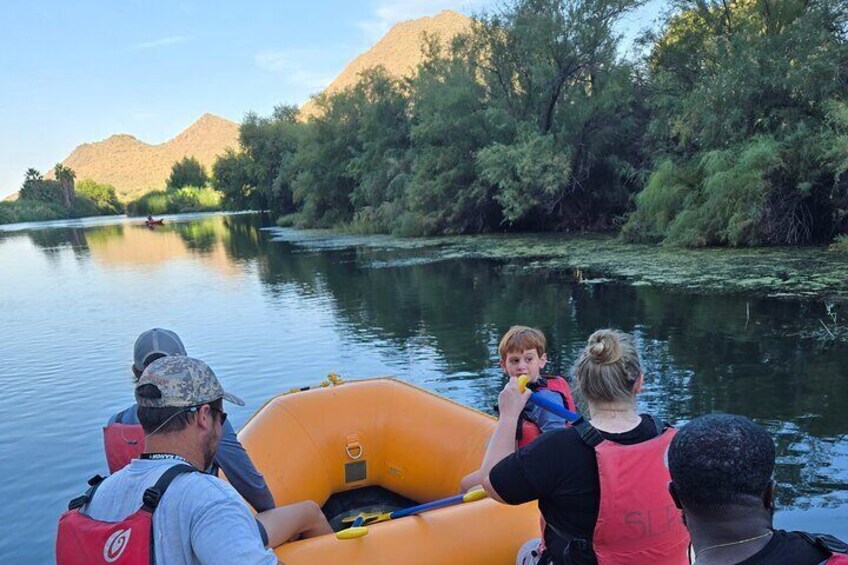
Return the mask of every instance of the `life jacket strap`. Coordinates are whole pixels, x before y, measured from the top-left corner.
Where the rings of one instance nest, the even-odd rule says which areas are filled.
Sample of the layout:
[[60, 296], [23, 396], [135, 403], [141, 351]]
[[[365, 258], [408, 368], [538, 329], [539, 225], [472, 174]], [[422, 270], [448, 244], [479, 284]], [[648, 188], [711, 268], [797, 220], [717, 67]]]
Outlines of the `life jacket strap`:
[[105, 478], [98, 474], [88, 479], [89, 489], [84, 494], [71, 500], [68, 506], [68, 510], [72, 510], [80, 508], [88, 503], [92, 498], [97, 489], [104, 479]]
[[812, 545], [831, 553], [848, 554], [848, 544], [830, 534], [825, 534], [802, 532], [795, 532], [798, 534], [806, 541]]
[[179, 464], [171, 467], [164, 472], [153, 487], [146, 489], [143, 495], [143, 503], [142, 510], [153, 513], [173, 480], [180, 474], [198, 471], [195, 467], [185, 464]]
[[582, 441], [587, 445], [593, 448], [600, 444], [604, 439], [600, 432], [587, 421], [583, 419], [581, 420], [572, 424], [572, 425], [577, 431]]

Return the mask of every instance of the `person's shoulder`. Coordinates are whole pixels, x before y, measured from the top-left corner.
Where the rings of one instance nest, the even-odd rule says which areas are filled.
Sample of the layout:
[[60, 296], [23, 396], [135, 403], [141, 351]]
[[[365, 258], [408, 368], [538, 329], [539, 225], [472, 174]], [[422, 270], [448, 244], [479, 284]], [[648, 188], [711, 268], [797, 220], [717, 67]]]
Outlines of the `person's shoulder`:
[[232, 486], [217, 477], [198, 471], [176, 477], [169, 487], [167, 493], [163, 498], [170, 508], [178, 507], [180, 513], [193, 514], [199, 512], [204, 512], [204, 508], [229, 504], [241, 504], [241, 498]]
[[107, 425], [118, 423], [130, 423], [134, 424], [139, 422], [137, 422], [136, 412], [137, 406], [134, 402], [132, 405], [112, 415], [108, 420]]
[[547, 431], [542, 434], [533, 441], [530, 445], [531, 447], [537, 445], [541, 448], [550, 449], [570, 449], [576, 446], [585, 446], [580, 437], [577, 431], [574, 427], [568, 426]]
[[775, 530], [772, 538], [766, 546], [754, 555], [740, 563], [740, 565], [759, 565], [763, 564], [776, 565], [788, 564], [797, 565], [816, 565], [826, 560], [830, 554], [827, 550], [816, 545], [815, 540], [808, 534], [801, 532]]

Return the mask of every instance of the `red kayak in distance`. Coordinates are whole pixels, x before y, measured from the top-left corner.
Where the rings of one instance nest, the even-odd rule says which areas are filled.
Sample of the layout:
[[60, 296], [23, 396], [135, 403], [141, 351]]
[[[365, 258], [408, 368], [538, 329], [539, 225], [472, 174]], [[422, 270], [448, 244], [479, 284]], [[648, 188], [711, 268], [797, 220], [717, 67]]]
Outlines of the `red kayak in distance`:
[[145, 225], [149, 227], [155, 226], [158, 225], [163, 225], [164, 223], [164, 219], [157, 219], [155, 220], [145, 220]]

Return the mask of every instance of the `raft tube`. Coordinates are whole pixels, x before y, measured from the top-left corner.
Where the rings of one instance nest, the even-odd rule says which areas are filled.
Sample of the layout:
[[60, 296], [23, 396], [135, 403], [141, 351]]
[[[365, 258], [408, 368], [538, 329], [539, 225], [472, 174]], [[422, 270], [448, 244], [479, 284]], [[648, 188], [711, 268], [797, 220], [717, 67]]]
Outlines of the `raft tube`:
[[[457, 495], [461, 478], [479, 467], [496, 422], [493, 417], [393, 378], [376, 378], [284, 394], [271, 399], [244, 426], [238, 436], [258, 469], [263, 473], [278, 505], [311, 499], [322, 506], [331, 495], [370, 486], [378, 486], [420, 503]], [[288, 565], [324, 563], [366, 564], [442, 564], [495, 563], [512, 564], [523, 541], [539, 536], [539, 514], [535, 503], [512, 507], [484, 499], [370, 525], [367, 536], [343, 541], [332, 534], [289, 543], [275, 549], [279, 559]]]

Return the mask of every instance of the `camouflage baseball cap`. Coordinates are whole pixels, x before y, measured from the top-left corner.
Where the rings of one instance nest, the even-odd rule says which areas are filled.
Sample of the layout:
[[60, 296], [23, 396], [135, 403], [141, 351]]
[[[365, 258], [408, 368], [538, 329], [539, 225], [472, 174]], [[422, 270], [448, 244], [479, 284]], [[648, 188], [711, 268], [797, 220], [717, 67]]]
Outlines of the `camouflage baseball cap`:
[[[225, 392], [211, 368], [204, 362], [190, 357], [180, 356], [170, 356], [157, 359], [146, 368], [136, 385], [136, 399], [139, 406], [155, 408], [172, 407], [191, 407], [211, 402], [222, 398], [240, 406], [244, 405], [244, 401], [229, 393]], [[144, 385], [153, 385], [161, 392], [161, 397], [154, 399], [138, 397], [138, 388]]]

